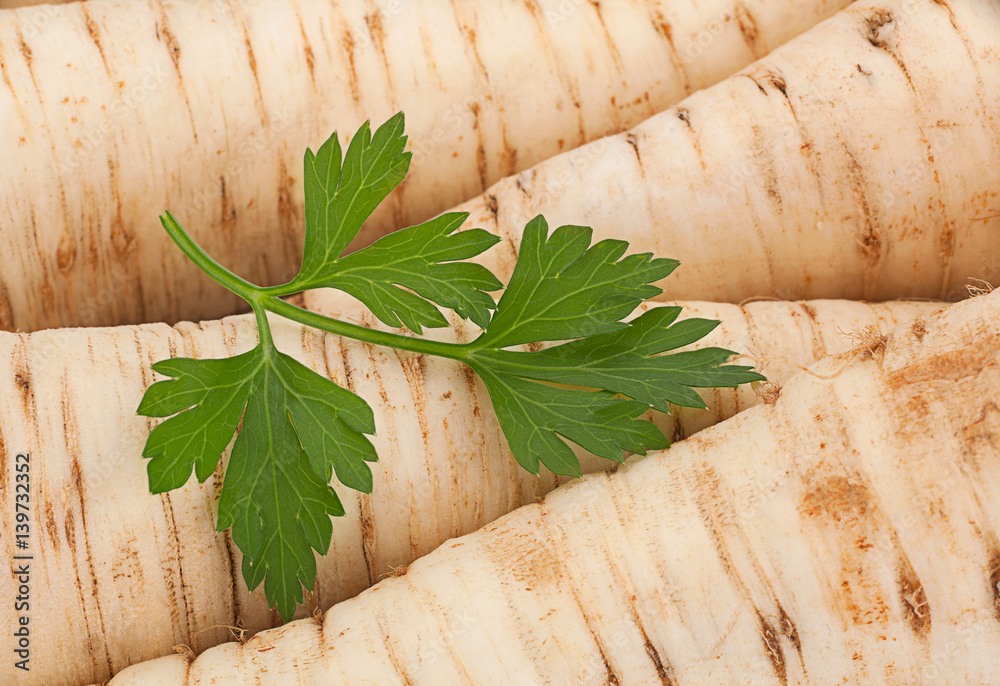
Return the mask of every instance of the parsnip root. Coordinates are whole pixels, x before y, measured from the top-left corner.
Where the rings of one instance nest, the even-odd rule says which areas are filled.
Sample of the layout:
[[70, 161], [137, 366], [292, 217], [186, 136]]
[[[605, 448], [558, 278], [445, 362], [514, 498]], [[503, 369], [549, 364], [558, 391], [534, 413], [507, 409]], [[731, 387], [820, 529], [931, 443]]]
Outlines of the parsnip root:
[[[145, 387], [153, 381], [150, 363], [171, 356], [221, 357], [245, 351], [257, 342], [251, 318], [235, 317], [221, 321], [192, 324], [46, 331], [22, 335], [0, 333], [0, 428], [5, 456], [28, 451], [33, 459], [32, 551], [32, 633], [36, 659], [29, 674], [14, 672], [11, 661], [0, 663], [0, 683], [73, 686], [103, 679], [134, 662], [169, 654], [175, 645], [185, 645], [197, 652], [232, 638], [231, 625], [256, 632], [279, 623], [260, 592], [248, 593], [240, 574], [240, 556], [227, 535], [215, 533], [215, 504], [221, 481], [216, 478], [159, 496], [149, 496], [141, 451], [152, 422], [134, 414]], [[481, 383], [461, 365], [321, 335], [275, 320], [274, 335], [278, 348], [367, 398], [375, 411], [377, 434], [373, 440], [382, 461], [374, 465], [375, 487], [371, 497], [337, 487], [348, 514], [335, 522], [330, 553], [319, 561], [317, 584], [298, 615], [304, 617], [353, 596], [452, 537], [468, 533], [526, 503], [533, 502], [560, 484], [549, 472], [536, 479], [513, 461]], [[804, 366], [825, 354], [848, 350], [854, 343], [844, 332], [875, 325], [884, 330], [937, 308], [931, 303], [862, 304], [845, 302], [761, 303], [740, 307], [689, 303], [682, 316], [722, 317], [723, 323], [702, 345], [719, 345], [764, 359], [780, 359]], [[656, 420], [676, 440], [757, 402], [753, 390], [706, 391], [710, 411], [684, 411]], [[764, 373], [779, 383], [797, 370], [772, 361]], [[473, 336], [468, 325], [457, 325], [434, 335], [453, 339]], [[580, 453], [585, 472], [607, 468], [610, 462]], [[12, 597], [16, 590], [11, 575], [0, 576], [0, 597]], [[338, 305], [340, 315], [373, 326], [372, 318]], [[0, 530], [13, 531], [12, 508], [0, 509]], [[13, 627], [13, 603], [0, 605], [0, 622]], [[0, 500], [11, 501], [13, 481], [0, 478]], [[11, 560], [12, 538], [4, 538], [3, 549]]]
[[[846, 370], [828, 381], [803, 373], [787, 382], [775, 404], [756, 406], [663, 452], [635, 460], [613, 474], [593, 474], [421, 558], [401, 577], [391, 578], [328, 611], [322, 625], [304, 620], [208, 651], [191, 663], [180, 655], [126, 670], [110, 686], [260, 685], [557, 683], [586, 684], [849, 684], [887, 686], [994, 684], [1000, 671], [1000, 421], [1000, 293], [969, 300], [892, 332], [878, 355], [857, 356]], [[812, 367], [824, 376], [843, 363], [835, 356]]]
[[207, 251], [238, 273], [262, 285], [287, 281], [299, 266], [303, 231], [302, 155], [336, 130], [351, 136], [367, 118], [378, 124], [403, 109], [415, 157], [405, 184], [375, 214], [354, 245], [362, 245], [391, 230], [423, 220], [486, 189], [492, 183], [562, 151], [633, 126], [698, 89], [719, 81], [848, 4], [847, 0], [627, 0], [601, 3], [576, 0], [175, 0], [96, 0], [0, 11], [0, 160], [0, 255], [0, 329], [32, 330], [57, 326], [196, 320], [234, 314], [243, 304], [217, 289], [169, 242], [156, 217], [170, 209]]

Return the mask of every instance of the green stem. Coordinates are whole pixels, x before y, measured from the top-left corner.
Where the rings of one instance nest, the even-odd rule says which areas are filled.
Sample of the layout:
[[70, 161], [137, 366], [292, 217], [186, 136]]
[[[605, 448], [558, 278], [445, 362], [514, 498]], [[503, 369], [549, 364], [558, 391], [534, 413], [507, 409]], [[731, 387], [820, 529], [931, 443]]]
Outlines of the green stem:
[[267, 320], [265, 308], [255, 304], [252, 308], [254, 312], [257, 324], [259, 336], [259, 341], [263, 350], [267, 353], [275, 350], [268, 320]]
[[334, 334], [378, 345], [467, 362], [469, 356], [469, 346], [465, 344], [449, 343], [385, 332], [338, 320], [300, 308], [278, 298], [274, 293], [281, 292], [282, 287], [261, 288], [239, 277], [215, 261], [189, 236], [169, 212], [160, 219], [168, 234], [186, 255], [213, 280], [250, 303], [256, 315], [261, 341], [271, 342], [271, 335], [264, 311], [268, 310], [293, 321]]
[[273, 296], [264, 296], [261, 301], [263, 307], [288, 319], [328, 332], [378, 345], [400, 349], [463, 361], [468, 360], [468, 345], [443, 342], [385, 332], [330, 318], [312, 311], [306, 310]]
[[186, 232], [168, 211], [165, 216], [161, 216], [161, 222], [168, 234], [178, 246], [197, 266], [214, 280], [228, 290], [248, 301], [252, 306], [258, 299], [258, 287], [233, 273], [217, 262], [202, 249]]

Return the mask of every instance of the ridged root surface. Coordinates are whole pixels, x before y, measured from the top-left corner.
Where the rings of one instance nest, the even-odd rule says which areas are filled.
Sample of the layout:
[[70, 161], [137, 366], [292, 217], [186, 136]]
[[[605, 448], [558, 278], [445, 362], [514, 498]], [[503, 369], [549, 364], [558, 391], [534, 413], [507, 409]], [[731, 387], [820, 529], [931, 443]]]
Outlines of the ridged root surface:
[[750, 297], [888, 299], [914, 297], [956, 300], [964, 296], [970, 277], [1000, 284], [1000, 50], [1000, 4], [992, 0], [861, 0], [718, 85], [699, 92], [626, 133], [602, 139], [549, 160], [497, 184], [480, 197], [457, 208], [472, 213], [467, 225], [488, 228], [507, 239], [481, 259], [504, 279], [511, 273], [524, 225], [542, 212], [550, 224], [592, 225], [598, 238], [628, 239], [631, 249], [679, 259], [682, 267], [661, 283], [665, 298], [739, 302]]
[[390, 684], [704, 684], [898, 686], [996, 683], [1000, 658], [1000, 293], [969, 300], [895, 330], [872, 349], [829, 358], [787, 382], [775, 403], [756, 406], [660, 453], [637, 459], [613, 474], [591, 474], [467, 536], [446, 543], [397, 576], [332, 609], [321, 620], [307, 619], [208, 651], [192, 662], [180, 655], [125, 670], [111, 686]]
[[[145, 387], [155, 379], [149, 365], [168, 356], [222, 357], [247, 350], [257, 343], [252, 319], [239, 317], [194, 324], [47, 331], [23, 335], [0, 335], [0, 500], [13, 503], [15, 454], [27, 452], [32, 455], [32, 631], [35, 660], [29, 673], [14, 672], [11, 660], [0, 664], [0, 683], [72, 686], [102, 679], [135, 662], [167, 654], [178, 644], [200, 651], [233, 637], [226, 626], [246, 628], [252, 633], [280, 623], [260, 592], [249, 593], [240, 574], [240, 555], [226, 534], [215, 533], [215, 506], [221, 482], [217, 477], [159, 496], [149, 496], [142, 447], [153, 421], [134, 415]], [[373, 466], [375, 485], [371, 497], [338, 486], [348, 515], [335, 521], [330, 553], [319, 561], [318, 580], [298, 616], [305, 616], [353, 596], [452, 537], [468, 533], [553, 489], [560, 482], [550, 472], [534, 478], [513, 461], [482, 384], [460, 364], [342, 340], [275, 320], [274, 333], [278, 348], [364, 397], [374, 407], [377, 431], [374, 441], [381, 461]], [[722, 318], [725, 322], [705, 343], [752, 354], [776, 383], [822, 354], [847, 349], [857, 342], [843, 334], [872, 326], [883, 329], [937, 308], [933, 303], [864, 304], [840, 302], [754, 303], [743, 308], [690, 303], [683, 316]], [[668, 436], [680, 438], [758, 401], [753, 389], [706, 391], [709, 410], [659, 418]], [[469, 326], [456, 324], [434, 335], [453, 340], [471, 337]], [[606, 468], [608, 462], [580, 452], [585, 472]], [[11, 627], [17, 621], [12, 602], [0, 606], [0, 623]], [[14, 531], [13, 508], [0, 510], [0, 531]], [[15, 597], [14, 578], [0, 575], [0, 597]], [[334, 313], [373, 326], [372, 320], [345, 306]], [[0, 538], [0, 550], [12, 560], [13, 538]]]
[[47, 327], [209, 319], [238, 312], [243, 303], [214, 287], [170, 242], [156, 218], [168, 209], [218, 261], [258, 284], [287, 282], [300, 264], [303, 233], [303, 153], [338, 130], [345, 141], [366, 119], [378, 124], [403, 109], [415, 155], [410, 175], [364, 228], [356, 246], [430, 216], [479, 193], [504, 176], [602, 136], [626, 130], [699, 89], [725, 78], [848, 4], [848, 0], [620, 0], [602, 3], [566, 0], [95, 0], [0, 11], [0, 160], [0, 255], [0, 329], [36, 330]]

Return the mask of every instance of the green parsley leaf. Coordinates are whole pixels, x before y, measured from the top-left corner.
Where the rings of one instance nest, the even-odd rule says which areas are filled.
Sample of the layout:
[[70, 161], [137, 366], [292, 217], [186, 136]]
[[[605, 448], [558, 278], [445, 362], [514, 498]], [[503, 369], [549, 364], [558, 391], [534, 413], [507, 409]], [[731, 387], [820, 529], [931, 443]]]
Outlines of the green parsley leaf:
[[219, 507], [218, 530], [233, 526], [232, 537], [244, 554], [244, 575], [251, 590], [266, 577], [266, 594], [285, 620], [302, 599], [302, 585], [312, 589], [316, 572], [313, 550], [325, 555], [333, 533], [329, 517], [345, 513], [330, 483], [334, 470], [343, 484], [364, 492], [372, 492], [372, 474], [366, 462], [378, 460], [374, 448], [365, 435], [375, 433], [373, 412], [364, 400], [280, 352], [266, 338], [255, 349], [233, 358], [200, 360], [181, 358], [156, 363], [155, 370], [175, 378], [155, 383], [148, 390], [137, 412], [147, 416], [172, 416], [153, 429], [142, 454], [149, 459], [148, 472], [152, 493], [180, 487], [189, 479], [193, 465], [200, 482], [212, 475], [242, 416], [245, 427], [236, 440], [226, 472]]
[[582, 337], [618, 330], [626, 326], [621, 319], [630, 313], [644, 300], [660, 294], [663, 290], [650, 284], [669, 275], [679, 264], [675, 259], [653, 259], [650, 253], [630, 255], [620, 260], [629, 244], [620, 240], [602, 240], [591, 247], [592, 229], [578, 226], [562, 226], [549, 236], [547, 223], [541, 214], [530, 221], [524, 231], [515, 268], [485, 334], [477, 341], [477, 345], [499, 348], [525, 343]]
[[497, 373], [486, 366], [476, 368], [485, 383], [503, 431], [517, 462], [533, 474], [539, 474], [539, 461], [555, 474], [581, 476], [580, 464], [573, 451], [557, 434], [570, 440], [596, 455], [618, 462], [624, 461], [623, 450], [644, 455], [648, 449], [667, 448], [669, 443], [658, 427], [649, 421], [635, 419], [649, 407], [643, 403], [615, 398], [612, 393], [560, 388], [525, 380], [513, 374]]
[[[243, 555], [243, 574], [250, 590], [263, 583], [268, 600], [286, 620], [316, 580], [315, 552], [326, 554], [332, 535], [331, 517], [345, 514], [331, 483], [334, 473], [342, 484], [365, 493], [374, 489], [370, 463], [378, 458], [366, 434], [375, 433], [373, 413], [365, 401], [275, 349], [266, 315], [267, 311], [328, 332], [378, 345], [454, 359], [469, 365], [483, 379], [513, 453], [520, 464], [536, 475], [543, 464], [554, 473], [579, 476], [581, 468], [569, 441], [610, 460], [669, 446], [658, 427], [639, 416], [651, 408], [669, 412], [670, 405], [705, 406], [693, 388], [736, 385], [763, 378], [749, 368], [724, 364], [734, 353], [717, 348], [666, 353], [698, 341], [718, 323], [699, 319], [678, 320], [679, 307], [654, 308], [629, 322], [624, 321], [642, 301], [662, 292], [654, 283], [670, 274], [679, 263], [647, 254], [627, 255], [625, 241], [605, 240], [592, 245], [590, 228], [564, 225], [551, 233], [541, 215], [527, 224], [511, 280], [497, 302], [490, 294], [503, 286], [485, 267], [465, 262], [496, 244], [499, 238], [479, 229], [458, 231], [468, 215], [453, 212], [389, 235], [352, 254], [343, 254], [379, 203], [402, 181], [410, 162], [401, 112], [371, 134], [368, 123], [361, 127], [343, 155], [336, 133], [305, 161], [305, 247], [301, 272], [286, 285], [259, 287], [226, 270], [202, 250], [169, 212], [160, 221], [173, 240], [207, 275], [252, 305], [261, 339], [255, 349], [226, 360], [174, 359], [155, 363], [154, 370], [171, 378], [150, 385], [138, 409], [140, 415], [167, 418], [152, 430], [144, 449], [151, 492], [159, 493], [183, 486], [193, 471], [201, 482], [213, 474], [242, 421], [227, 467], [219, 503], [218, 530], [229, 528]], [[448, 324], [438, 307], [450, 309], [484, 329], [471, 344], [449, 343], [372, 329], [302, 310], [280, 297], [317, 287], [334, 287], [360, 298], [383, 323], [416, 331]], [[560, 340], [550, 348], [524, 352], [511, 347]]]
[[423, 224], [386, 235], [367, 248], [333, 261], [330, 266], [336, 272], [319, 282], [320, 286], [337, 288], [357, 297], [383, 322], [394, 327], [404, 326], [417, 334], [425, 327], [447, 327], [448, 322], [432, 302], [452, 310], [484, 328], [496, 303], [487, 292], [501, 289], [503, 285], [489, 270], [481, 265], [455, 261], [474, 257], [496, 244], [500, 238], [479, 228], [454, 234], [467, 217], [467, 213], [448, 213]]
[[485, 266], [456, 262], [477, 256], [497, 243], [501, 238], [480, 229], [455, 233], [469, 215], [465, 213], [447, 213], [415, 227], [406, 228], [383, 237], [370, 246], [345, 256], [341, 254], [379, 203], [400, 184], [410, 163], [410, 153], [402, 153], [407, 138], [403, 134], [402, 112], [388, 121], [371, 136], [366, 123], [352, 141], [342, 165], [340, 144], [335, 133], [316, 153], [306, 152], [306, 240], [302, 267], [289, 286], [301, 290], [322, 287], [338, 288], [360, 299], [383, 323], [421, 333], [424, 327], [447, 327], [447, 321], [435, 304], [452, 310], [484, 328], [496, 303], [487, 292], [501, 289], [503, 285]]
[[138, 415], [153, 417], [175, 416], [155, 427], [147, 439], [142, 455], [150, 460], [147, 466], [150, 493], [161, 493], [181, 487], [190, 477], [193, 466], [200, 482], [207, 480], [217, 467], [221, 454], [232, 440], [252, 387], [252, 381], [259, 367], [258, 355], [253, 351], [232, 358], [199, 360], [187, 358], [178, 358], [159, 361], [152, 366], [153, 371], [174, 378], [154, 383], [147, 389], [137, 410]]
[[494, 350], [477, 353], [477, 357], [496, 369], [503, 369], [527, 379], [601, 389], [633, 398], [661, 412], [670, 412], [669, 403], [684, 407], [705, 408], [704, 400], [691, 388], [706, 387], [732, 387], [764, 378], [746, 366], [724, 365], [736, 352], [719, 348], [706, 348], [665, 355], [661, 354], [691, 344], [711, 332], [720, 322], [695, 318], [677, 321], [681, 307], [659, 307], [649, 310], [628, 324], [627, 328], [569, 342], [537, 352]]
[[[716, 347], [664, 356], [659, 354], [691, 343], [707, 335], [718, 323], [694, 318], [676, 323], [680, 307], [653, 308], [630, 323], [620, 321], [644, 299], [662, 291], [650, 283], [664, 277], [677, 266], [676, 260], [654, 259], [648, 253], [623, 257], [627, 243], [605, 240], [591, 246], [591, 230], [585, 227], [561, 227], [548, 236], [548, 225], [540, 215], [528, 223], [513, 275], [485, 332], [473, 344], [472, 366], [486, 383], [504, 433], [518, 462], [532, 473], [539, 473], [539, 461], [555, 473], [578, 477], [581, 469], [574, 453], [559, 435], [597, 455], [620, 462], [624, 451], [641, 454], [670, 445], [654, 423], [636, 418], [650, 408], [669, 413], [668, 403], [703, 408], [705, 403], [691, 387], [732, 386], [763, 378], [748, 367], [720, 366], [736, 353]], [[521, 342], [578, 338], [546, 350], [524, 352], [501, 349]]]
[[309, 283], [329, 272], [329, 266], [347, 247], [376, 208], [402, 181], [409, 168], [412, 153], [405, 153], [404, 116], [399, 113], [382, 125], [372, 137], [367, 121], [353, 138], [344, 158], [336, 131], [313, 155], [312, 150], [306, 150], [304, 179], [306, 228], [303, 264], [294, 282]]

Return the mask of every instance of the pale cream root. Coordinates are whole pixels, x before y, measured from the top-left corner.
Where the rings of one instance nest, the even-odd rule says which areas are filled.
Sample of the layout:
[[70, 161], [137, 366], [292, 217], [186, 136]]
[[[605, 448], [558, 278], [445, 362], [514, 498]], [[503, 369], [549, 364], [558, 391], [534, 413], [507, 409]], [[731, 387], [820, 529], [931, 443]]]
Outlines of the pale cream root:
[[75, 0], [0, 0], [0, 9], [9, 9], [47, 4], [63, 4], [67, 2], [77, 1]]
[[503, 279], [511, 272], [524, 223], [542, 212], [553, 227], [563, 223], [593, 226], [596, 236], [630, 240], [631, 249], [679, 259], [683, 265], [662, 284], [666, 298], [739, 302], [749, 297], [891, 299], [905, 296], [960, 300], [970, 278], [1000, 283], [1000, 5], [994, 0], [862, 0], [732, 77], [689, 98], [626, 133], [600, 140], [549, 160], [493, 186], [485, 195], [458, 208], [473, 212], [468, 224], [499, 232], [507, 241], [482, 257]]
[[829, 358], [789, 381], [774, 404], [756, 406], [663, 452], [634, 460], [614, 474], [592, 474], [467, 536], [453, 540], [411, 565], [406, 575], [389, 579], [327, 612], [321, 627], [311, 618], [262, 633], [245, 643], [212, 648], [190, 664], [181, 655], [127, 670], [111, 681], [112, 686], [399, 684], [687, 684], [929, 686], [995, 683], [1000, 669], [1000, 408], [1000, 293], [971, 299], [889, 333], [879, 354]]
[[[149, 496], [141, 450], [153, 421], [134, 415], [144, 390], [154, 379], [150, 364], [170, 356], [222, 357], [247, 350], [257, 342], [251, 318], [239, 317], [204, 324], [154, 325], [108, 329], [51, 330], [25, 335], [0, 333], [0, 432], [3, 459], [27, 451], [33, 459], [32, 622], [35, 668], [29, 674], [13, 673], [11, 660], [0, 663], [0, 683], [76, 685], [102, 679], [132, 663], [170, 653], [179, 644], [199, 652], [219, 642], [234, 640], [229, 625], [256, 632], [279, 623], [260, 592], [248, 593], [240, 575], [240, 556], [228, 537], [214, 532], [215, 504], [220, 482], [214, 479], [160, 496]], [[483, 386], [470, 371], [455, 363], [324, 336], [278, 320], [273, 329], [278, 348], [366, 398], [375, 411], [377, 434], [373, 440], [382, 461], [372, 466], [376, 485], [371, 497], [338, 487], [348, 515], [336, 520], [330, 553], [319, 561], [318, 583], [297, 615], [304, 617], [355, 595], [450, 538], [465, 534], [550, 491], [560, 482], [547, 471], [538, 479], [520, 468], [511, 457]], [[721, 317], [724, 323], [703, 343], [804, 365], [825, 354], [847, 350], [855, 343], [845, 333], [871, 325], [883, 328], [933, 311], [933, 303], [754, 303], [743, 308], [691, 302], [683, 316]], [[708, 411], [679, 410], [676, 418], [659, 419], [670, 437], [679, 438], [755, 403], [752, 389], [707, 391]], [[0, 501], [11, 502], [13, 468], [5, 463], [0, 470]], [[474, 335], [469, 326], [457, 323], [434, 334], [454, 341]], [[764, 371], [777, 382], [786, 380], [796, 368], [771, 362]], [[370, 326], [373, 318], [344, 306], [334, 313]], [[585, 471], [607, 468], [612, 463], [580, 453]], [[0, 604], [0, 625], [14, 626], [13, 605]], [[12, 576], [1, 575], [0, 598], [14, 594]], [[12, 509], [2, 509], [0, 531], [13, 531]], [[0, 547], [10, 560], [12, 539], [4, 538]]]
[[430, 216], [479, 193], [499, 179], [582, 143], [624, 130], [739, 69], [848, 4], [846, 0], [619, 0], [601, 3], [576, 0], [95, 0], [0, 11], [0, 160], [0, 255], [0, 328], [28, 330], [58, 326], [193, 320], [233, 314], [241, 304], [219, 293], [171, 243], [157, 219], [167, 209], [223, 264], [257, 283], [272, 284], [290, 279], [299, 263], [303, 232], [302, 158], [306, 148], [320, 145], [336, 128], [346, 139], [368, 118], [377, 125], [399, 110], [405, 111], [415, 159], [404, 185], [376, 212], [355, 245]]

